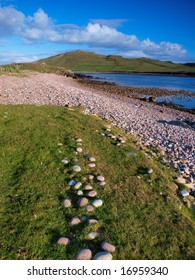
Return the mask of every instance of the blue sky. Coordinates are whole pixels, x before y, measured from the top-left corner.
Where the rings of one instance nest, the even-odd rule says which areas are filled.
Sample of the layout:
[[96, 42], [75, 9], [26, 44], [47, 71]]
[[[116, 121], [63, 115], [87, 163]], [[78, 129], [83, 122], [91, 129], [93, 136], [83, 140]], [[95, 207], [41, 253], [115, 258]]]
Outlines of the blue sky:
[[81, 0], [83, 1], [59, 0], [52, 1], [44, 0], [34, 0], [30, 1], [22, 0], [0, 0], [0, 64], [6, 64], [14, 61], [18, 62], [33, 61], [45, 57], [68, 51], [79, 49], [97, 52], [103, 54], [116, 54], [131, 58], [140, 57], [146, 57], [163, 60], [170, 60], [176, 62], [182, 62], [195, 61], [195, 0], [129, 0], [97, 1]]

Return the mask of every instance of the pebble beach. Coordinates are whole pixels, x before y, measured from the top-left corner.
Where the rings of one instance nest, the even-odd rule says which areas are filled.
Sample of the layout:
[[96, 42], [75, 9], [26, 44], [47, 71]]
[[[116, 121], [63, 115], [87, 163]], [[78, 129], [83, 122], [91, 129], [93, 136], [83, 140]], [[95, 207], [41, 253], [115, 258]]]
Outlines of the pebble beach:
[[95, 114], [103, 119], [110, 120], [112, 124], [121, 128], [137, 137], [144, 146], [152, 146], [156, 148], [161, 156], [168, 155], [163, 160], [173, 165], [179, 173], [181, 178], [194, 187], [195, 173], [195, 126], [194, 128], [195, 115], [174, 109], [157, 105], [153, 103], [143, 101], [135, 98], [103, 91], [95, 88], [90, 88], [83, 84], [79, 83], [74, 79], [54, 74], [36, 73], [28, 73], [27, 77], [18, 77], [6, 75], [0, 76], [0, 104], [27, 104], [40, 105], [77, 106], [81, 105], [85, 107], [85, 112]]

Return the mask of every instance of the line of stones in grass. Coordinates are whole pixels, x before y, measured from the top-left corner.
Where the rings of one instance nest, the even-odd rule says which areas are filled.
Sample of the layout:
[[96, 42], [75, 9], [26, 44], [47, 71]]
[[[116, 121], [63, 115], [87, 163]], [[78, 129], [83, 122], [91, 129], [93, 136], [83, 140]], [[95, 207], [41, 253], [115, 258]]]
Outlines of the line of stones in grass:
[[[98, 228], [96, 226], [99, 222], [97, 219], [88, 217], [91, 213], [95, 213], [97, 208], [102, 206], [103, 202], [102, 200], [97, 198], [97, 191], [93, 189], [93, 185], [97, 184], [102, 187], [105, 186], [105, 178], [101, 175], [93, 173], [94, 174], [85, 174], [85, 180], [80, 180], [80, 176], [76, 176], [76, 174], [79, 174], [83, 171], [78, 163], [78, 159], [73, 159], [78, 164], [70, 165], [70, 167], [72, 175], [68, 184], [70, 191], [77, 199], [76, 205], [72, 198], [72, 200], [68, 198], [64, 198], [64, 205], [65, 209], [69, 208], [73, 210], [78, 209], [78, 207], [83, 210], [84, 214], [81, 218], [76, 216], [72, 216], [69, 222], [72, 227], [82, 224], [84, 228], [87, 224], [91, 227]], [[83, 248], [78, 251], [74, 257], [78, 260], [112, 260], [112, 255], [115, 251], [115, 246], [105, 241], [101, 241], [99, 246], [100, 250], [94, 256], [90, 248]], [[101, 228], [88, 232], [86, 238], [92, 242], [99, 237], [101, 239], [100, 235], [102, 234]], [[75, 154], [79, 154], [84, 156], [82, 145], [82, 139], [77, 137], [76, 141]], [[87, 156], [87, 168], [94, 169], [96, 166], [96, 159], [91, 156]], [[71, 240], [67, 237], [60, 237], [57, 242], [58, 244], [63, 245], [71, 245]], [[70, 164], [68, 158], [64, 158], [61, 162], [66, 165]]]

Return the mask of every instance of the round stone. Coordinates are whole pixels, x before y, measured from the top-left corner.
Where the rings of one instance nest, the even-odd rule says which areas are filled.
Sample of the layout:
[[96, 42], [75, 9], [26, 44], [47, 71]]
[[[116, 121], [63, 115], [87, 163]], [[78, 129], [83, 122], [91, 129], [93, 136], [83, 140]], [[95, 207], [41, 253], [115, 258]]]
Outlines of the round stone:
[[97, 192], [93, 190], [87, 193], [89, 194], [86, 194], [90, 197], [95, 197], [97, 194]]
[[95, 224], [99, 222], [95, 219], [90, 219], [88, 220], [89, 224]]
[[68, 245], [70, 243], [70, 239], [65, 237], [62, 237], [58, 239], [57, 244], [64, 245]]
[[101, 182], [105, 181], [105, 178], [103, 176], [99, 175], [97, 176], [97, 180]]
[[71, 180], [68, 184], [70, 185], [68, 186], [74, 186], [77, 182], [75, 180]]
[[82, 142], [82, 139], [81, 138], [77, 138], [76, 141], [78, 143]]
[[71, 205], [71, 201], [69, 199], [65, 199], [64, 202], [64, 204], [65, 208], [69, 208]]
[[80, 172], [81, 171], [81, 167], [79, 165], [75, 165], [74, 164], [73, 169], [75, 172]]
[[92, 204], [93, 206], [98, 207], [102, 206], [103, 202], [102, 200], [98, 199], [97, 199], [93, 201]]
[[90, 232], [88, 235], [88, 239], [92, 240], [96, 238], [98, 234], [97, 232]]
[[81, 217], [81, 221], [83, 222], [87, 222], [88, 221], [88, 217], [84, 215]]
[[69, 163], [67, 159], [65, 157], [61, 162], [65, 164], [68, 164]]
[[153, 169], [152, 168], [148, 168], [147, 173], [149, 174], [153, 173]]
[[91, 250], [85, 248], [85, 249], [80, 250], [76, 255], [76, 260], [91, 260], [92, 256], [92, 254]]
[[114, 253], [115, 251], [115, 246], [105, 241], [101, 243], [101, 248], [106, 251], [110, 253]]
[[89, 173], [88, 178], [89, 180], [93, 180], [94, 178], [94, 176], [90, 174]]
[[56, 144], [59, 146], [60, 146], [64, 145], [61, 143]]
[[88, 203], [88, 199], [84, 197], [80, 198], [78, 201], [78, 205], [81, 207], [86, 206]]
[[88, 212], [92, 212], [94, 209], [95, 208], [91, 205], [87, 205], [86, 208], [86, 209]]
[[90, 185], [86, 185], [84, 189], [87, 190], [92, 190], [92, 186]]
[[80, 223], [80, 219], [76, 217], [74, 217], [72, 218], [70, 223], [72, 224], [70, 225], [76, 225]]
[[82, 185], [82, 183], [81, 182], [77, 182], [74, 186], [74, 189], [79, 189]]
[[102, 251], [104, 252], [100, 252], [96, 254], [95, 255], [93, 258], [93, 260], [112, 260], [112, 255], [108, 252]]
[[100, 187], [101, 186], [105, 186], [106, 182], [105, 184], [105, 181], [101, 181], [103, 182], [99, 182]]
[[89, 157], [89, 161], [91, 162], [95, 162], [97, 160], [93, 157]]
[[83, 191], [79, 190], [78, 192], [77, 190], [77, 195], [80, 196], [84, 195], [83, 194]]
[[87, 165], [91, 168], [95, 167], [96, 166], [95, 163], [90, 163]]
[[83, 151], [82, 148], [78, 147], [77, 149], [76, 147], [76, 151], [80, 153]]

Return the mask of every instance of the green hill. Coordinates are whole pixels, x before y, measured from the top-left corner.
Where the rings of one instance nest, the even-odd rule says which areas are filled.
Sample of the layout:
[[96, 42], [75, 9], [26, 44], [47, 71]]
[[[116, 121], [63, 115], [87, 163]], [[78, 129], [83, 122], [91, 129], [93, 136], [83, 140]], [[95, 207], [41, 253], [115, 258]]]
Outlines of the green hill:
[[170, 62], [165, 62], [158, 60], [154, 60], [147, 58], [137, 58], [135, 59], [125, 58], [121, 56], [110, 55], [106, 56], [97, 54], [92, 52], [80, 51], [67, 52], [66, 53], [50, 57], [39, 61], [39, 63], [48, 65], [54, 67], [60, 67], [72, 70], [73, 71], [99, 72], [118, 72], [153, 73], [195, 73], [195, 67], [182, 64], [177, 64]]

